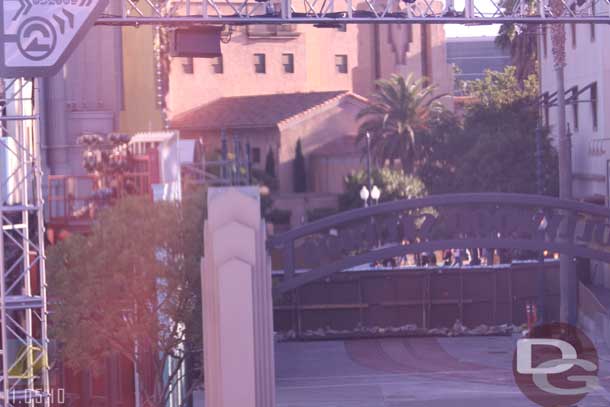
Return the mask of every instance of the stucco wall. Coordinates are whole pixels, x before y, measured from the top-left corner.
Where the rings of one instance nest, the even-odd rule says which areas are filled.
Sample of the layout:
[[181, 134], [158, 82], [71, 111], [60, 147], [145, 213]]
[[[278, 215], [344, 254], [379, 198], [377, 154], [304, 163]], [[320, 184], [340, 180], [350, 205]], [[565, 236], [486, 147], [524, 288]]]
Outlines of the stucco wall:
[[[590, 24], [576, 25], [576, 47], [572, 45], [572, 33], [571, 24], [566, 24], [566, 49], [565, 86], [566, 90], [575, 85], [582, 88], [592, 82], [597, 82], [598, 92], [598, 106], [597, 110], [598, 124], [597, 129], [593, 129], [592, 108], [589, 91], [585, 91], [579, 98], [582, 102], [578, 104], [579, 129], [574, 128], [573, 108], [571, 104], [566, 105], [566, 120], [572, 132], [572, 153], [574, 180], [573, 187], [574, 196], [579, 199], [607, 198], [607, 163], [610, 158], [610, 142], [608, 142], [608, 123], [607, 118], [610, 113], [610, 106], [607, 101], [610, 91], [610, 82], [606, 79], [610, 74], [610, 53], [604, 45], [604, 39], [610, 35], [610, 27], [597, 24], [595, 28], [595, 39], [592, 39]], [[542, 92], [554, 93], [557, 89], [556, 73], [552, 54], [551, 31], [548, 28], [546, 38], [546, 56], [544, 52], [544, 37], [541, 38], [541, 86]], [[557, 107], [550, 107], [549, 122], [554, 139], [556, 139]]]
[[[407, 74], [411, 72], [417, 77], [422, 77], [421, 25], [379, 25], [376, 35], [374, 26], [351, 24], [343, 32], [335, 28], [317, 28], [310, 25], [295, 25], [298, 36], [257, 38], [248, 35], [248, 27], [235, 27], [230, 42], [221, 44], [223, 57], [224, 73], [213, 73], [214, 59], [194, 58], [194, 73], [185, 73], [183, 68], [186, 58], [173, 58], [171, 65], [170, 90], [167, 100], [169, 117], [222, 97], [263, 94], [339, 90], [349, 90], [367, 97], [374, 89], [375, 78], [386, 78], [392, 73]], [[428, 59], [430, 68], [427, 74], [431, 81], [439, 85], [438, 93], [452, 93], [452, 72], [446, 60], [443, 26], [428, 26]], [[265, 53], [267, 73], [256, 73], [254, 69], [254, 57], [255, 53]], [[335, 64], [335, 55], [348, 55], [348, 73], [338, 73]], [[282, 53], [294, 54], [294, 73], [283, 72]], [[408, 30], [412, 31], [411, 42], [406, 41]], [[297, 10], [301, 5], [294, 3]], [[443, 7], [439, 1], [436, 7]]]
[[[285, 125], [280, 126], [279, 170], [280, 192], [293, 192], [293, 163], [297, 141], [301, 139], [302, 147], [306, 160], [306, 171], [310, 167], [309, 156], [311, 152], [335, 138], [347, 135], [357, 134], [358, 124], [355, 118], [364, 105], [364, 103], [349, 96], [345, 96], [336, 105], [330, 105], [309, 114], [299, 120], [292, 120]], [[308, 190], [312, 190], [311, 182], [308, 182]]]
[[84, 174], [81, 162], [81, 149], [76, 143], [76, 139], [84, 132], [96, 132], [107, 133], [117, 130], [119, 113], [123, 102], [121, 69], [122, 65], [121, 48], [121, 28], [111, 27], [94, 27], [76, 48], [62, 69], [55, 75], [43, 80], [42, 90], [44, 110], [43, 133], [43, 151], [46, 156], [46, 164], [50, 174]]
[[[265, 161], [269, 148], [273, 151], [276, 164], [276, 171], [277, 171], [279, 159], [278, 155], [279, 139], [279, 133], [277, 128], [266, 128], [262, 129], [237, 129], [227, 131], [228, 150], [233, 152], [234, 146], [234, 137], [238, 137], [242, 142], [244, 148], [249, 141], [251, 149], [259, 148], [260, 152], [260, 163], [253, 163], [253, 168], [256, 169], [264, 170], [265, 166]], [[181, 138], [186, 139], [194, 139], [203, 138], [206, 157], [209, 160], [218, 160], [221, 147], [221, 135], [220, 131], [196, 131], [180, 130]]]
[[310, 193], [281, 193], [273, 195], [273, 207], [277, 209], [290, 210], [291, 212], [290, 226], [295, 227], [307, 222], [307, 212], [314, 209], [319, 209], [338, 208], [338, 197], [334, 194]]
[[313, 181], [311, 186], [313, 191], [321, 193], [330, 193], [339, 194], [344, 192], [344, 180], [346, 176], [360, 168], [364, 169], [365, 165], [360, 154], [346, 154], [348, 155], [312, 156], [310, 160], [310, 179]]
[[[124, 108], [120, 113], [119, 131], [133, 135], [137, 132], [163, 130], [162, 111], [157, 104], [157, 92], [155, 78], [156, 63], [153, 53], [154, 27], [150, 26], [142, 26], [137, 28], [133, 27], [122, 27], [123, 60]], [[138, 7], [146, 7], [145, 3]]]

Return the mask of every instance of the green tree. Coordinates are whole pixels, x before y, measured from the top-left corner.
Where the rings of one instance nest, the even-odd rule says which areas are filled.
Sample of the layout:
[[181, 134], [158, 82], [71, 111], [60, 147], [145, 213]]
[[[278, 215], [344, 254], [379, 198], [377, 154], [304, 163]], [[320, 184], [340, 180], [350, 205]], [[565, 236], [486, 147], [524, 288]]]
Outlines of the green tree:
[[[539, 122], [537, 81], [535, 76], [530, 74], [521, 87], [516, 77], [516, 67], [508, 67], [502, 72], [488, 71], [483, 79], [470, 82], [468, 86], [469, 92], [478, 101], [467, 108], [463, 121], [463, 130], [455, 133], [457, 138], [447, 142], [448, 149], [440, 149], [438, 159], [450, 173], [439, 171], [446, 177], [447, 183], [437, 182], [431, 189], [438, 193], [439, 186], [445, 192], [481, 192], [486, 191], [532, 193], [536, 193], [536, 137], [535, 132]], [[556, 195], [558, 190], [557, 155], [548, 135], [548, 129], [543, 129], [543, 169], [545, 194]], [[446, 131], [433, 134], [432, 139], [439, 145], [446, 139]]]
[[[87, 236], [75, 234], [49, 248], [48, 263], [50, 282], [49, 293], [56, 301], [51, 318], [52, 335], [61, 345], [61, 358], [73, 368], [96, 368], [107, 356], [119, 353], [136, 364], [140, 376], [151, 379], [143, 381], [140, 397], [146, 405], [157, 407], [165, 406], [175, 381], [182, 378], [180, 369], [190, 350], [201, 348], [201, 324], [199, 264], [202, 252], [203, 193], [187, 197], [182, 204], [168, 203], [153, 203], [149, 199], [132, 197], [119, 200], [116, 205], [102, 212]], [[136, 343], [139, 351], [135, 354]], [[168, 373], [170, 380], [164, 378]]]
[[[502, 109], [484, 108], [475, 109], [468, 114], [464, 127], [466, 132], [478, 135], [468, 150], [455, 163], [455, 189], [459, 191], [478, 192], [500, 192], [537, 193], [536, 160], [536, 128], [538, 124], [538, 112], [528, 104], [516, 102]], [[543, 129], [542, 161], [543, 165], [543, 183], [546, 195], [558, 195], [558, 171], [557, 154], [548, 135], [548, 129]]]
[[265, 173], [270, 177], [274, 177], [276, 176], [275, 163], [275, 159], [272, 148], [270, 147], [267, 153], [265, 161]]
[[293, 175], [294, 191], [298, 193], [302, 193], [307, 191], [307, 184], [305, 163], [305, 159], [303, 154], [301, 140], [299, 139], [296, 144], [295, 157], [293, 165]]
[[469, 95], [476, 97], [477, 102], [469, 107], [470, 110], [483, 108], [502, 109], [516, 103], [520, 103], [524, 105], [530, 104], [532, 108], [537, 109], [537, 101], [539, 92], [538, 85], [538, 79], [535, 74], [529, 75], [521, 84], [516, 75], [517, 68], [513, 66], [508, 66], [502, 71], [496, 71], [486, 70], [484, 78], [468, 82], [467, 89]]
[[[380, 202], [384, 202], [401, 199], [413, 198], [425, 196], [427, 193], [424, 183], [419, 179], [411, 175], [407, 175], [401, 170], [395, 170], [388, 168], [376, 169], [372, 171], [372, 182], [381, 190]], [[339, 200], [340, 209], [344, 210], [362, 207], [363, 203], [360, 197], [360, 191], [363, 186], [368, 184], [368, 177], [366, 171], [360, 170], [345, 177], [344, 182], [344, 193], [340, 195]]]
[[429, 193], [437, 194], [455, 191], [457, 182], [455, 173], [461, 159], [472, 145], [476, 136], [472, 133], [464, 131], [462, 120], [450, 111], [443, 111], [430, 116], [428, 130], [419, 136], [419, 143], [421, 147], [421, 162], [416, 175], [424, 182]]
[[426, 85], [425, 79], [414, 80], [412, 74], [405, 78], [399, 75], [392, 75], [389, 79], [376, 81], [377, 89], [371, 98], [371, 103], [358, 113], [358, 119], [364, 119], [359, 129], [358, 142], [363, 144], [367, 131], [371, 135], [371, 151], [375, 158], [380, 162], [400, 160], [404, 173], [411, 173], [417, 166], [419, 162], [418, 147], [416, 143], [416, 134], [425, 132], [428, 126], [428, 119], [431, 112], [441, 110], [442, 106], [438, 100], [442, 95], [433, 96], [436, 87]]

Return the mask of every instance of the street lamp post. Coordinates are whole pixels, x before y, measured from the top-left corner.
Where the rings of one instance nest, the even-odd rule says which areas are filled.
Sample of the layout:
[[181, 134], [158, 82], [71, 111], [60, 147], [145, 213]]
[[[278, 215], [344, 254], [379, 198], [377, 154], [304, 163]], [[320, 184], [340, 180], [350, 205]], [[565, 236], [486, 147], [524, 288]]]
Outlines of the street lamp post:
[[[546, 307], [546, 279], [544, 267], [544, 253], [542, 250], [539, 254], [538, 295], [538, 307], [537, 314], [539, 318], [539, 323], [544, 323]], [[544, 191], [543, 172], [542, 168], [543, 164], [542, 149], [542, 129], [540, 125], [535, 129], [535, 138], [536, 150], [535, 154], [536, 160], [536, 169], [537, 191], [538, 195], [542, 195]], [[544, 234], [545, 232], [546, 226], [541, 226], [540, 233]]]
[[[367, 154], [367, 167], [368, 187], [368, 191], [372, 191], [372, 184], [371, 163], [370, 142], [370, 132], [366, 132]], [[371, 203], [368, 199], [369, 197], [367, 193], [367, 204], [370, 205]]]
[[364, 207], [368, 207], [370, 193], [368, 188], [366, 186], [362, 186], [361, 190], [360, 191], [360, 197], [363, 201], [364, 203]]
[[374, 199], [376, 205], [377, 203], [378, 205], [380, 197], [381, 193], [380, 189], [375, 185], [374, 185], [371, 190], [370, 195], [373, 201]]

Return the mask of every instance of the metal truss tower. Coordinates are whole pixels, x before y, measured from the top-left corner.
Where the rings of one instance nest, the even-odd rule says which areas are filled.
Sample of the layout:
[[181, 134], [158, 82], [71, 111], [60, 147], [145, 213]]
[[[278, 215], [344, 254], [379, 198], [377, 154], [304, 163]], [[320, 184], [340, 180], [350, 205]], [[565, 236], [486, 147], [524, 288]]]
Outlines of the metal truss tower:
[[42, 184], [42, 170], [40, 158], [39, 119], [36, 103], [37, 89], [35, 79], [0, 79], [0, 105], [2, 112], [0, 119], [0, 334], [0, 397], [2, 406], [49, 406], [48, 353], [46, 287], [44, 256], [44, 230]]
[[[321, 27], [344, 23], [380, 23], [407, 24], [412, 23], [435, 24], [489, 24], [510, 22], [532, 24], [583, 23], [610, 24], [609, 0], [518, 0], [506, 2], [502, 0], [464, 0], [463, 9], [454, 7], [454, 0], [445, 0], [446, 6], [439, 0], [185, 0], [178, 1], [140, 0], [120, 0], [121, 14], [105, 14], [96, 21], [97, 25], [129, 25], [136, 26], [142, 24], [164, 25], [223, 24], [317, 24]], [[504, 3], [512, 4], [510, 8], [505, 8]]]

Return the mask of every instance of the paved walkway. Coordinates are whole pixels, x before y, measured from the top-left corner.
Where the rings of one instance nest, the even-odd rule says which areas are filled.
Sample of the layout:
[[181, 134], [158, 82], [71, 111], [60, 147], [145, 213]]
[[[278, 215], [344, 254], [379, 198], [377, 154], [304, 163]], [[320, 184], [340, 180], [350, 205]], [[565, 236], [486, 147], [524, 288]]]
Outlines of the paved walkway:
[[[277, 407], [463, 407], [533, 407], [534, 405], [521, 394], [514, 383], [511, 370], [514, 345], [516, 339], [508, 337], [473, 337], [469, 338], [403, 338], [372, 340], [279, 343], [276, 347]], [[604, 390], [589, 395], [578, 407], [605, 407], [610, 405], [610, 394]], [[610, 389], [610, 357], [602, 356], [600, 363], [602, 371], [601, 376], [605, 387]]]

